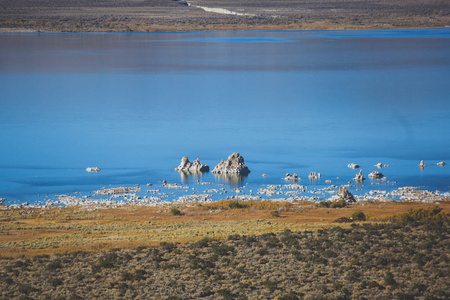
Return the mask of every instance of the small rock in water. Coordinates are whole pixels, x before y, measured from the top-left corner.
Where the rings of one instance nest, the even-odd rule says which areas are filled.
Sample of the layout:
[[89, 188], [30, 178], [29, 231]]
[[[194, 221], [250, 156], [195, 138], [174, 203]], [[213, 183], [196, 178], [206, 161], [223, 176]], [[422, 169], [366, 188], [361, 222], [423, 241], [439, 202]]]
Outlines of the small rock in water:
[[348, 163], [348, 167], [354, 169], [358, 168], [361, 166], [359, 165], [354, 163], [350, 163], [349, 165]]
[[85, 171], [90, 172], [99, 172], [101, 169], [98, 167], [89, 167], [85, 169], [87, 170]]
[[313, 180], [321, 177], [321, 174], [320, 173], [316, 174], [316, 172], [310, 172], [309, 176], [308, 177], [308, 178]]
[[368, 176], [371, 178], [376, 178], [374, 179], [382, 178], [383, 176], [383, 174], [379, 172], [375, 171], [371, 172]]
[[442, 167], [446, 165], [446, 163], [441, 161], [442, 162], [438, 162], [437, 164], [438, 166], [442, 166]]
[[292, 176], [290, 173], [286, 173], [284, 180], [296, 181], [300, 180], [300, 179], [297, 174], [294, 173]]
[[374, 166], [378, 168], [382, 168], [383, 166], [383, 164], [382, 163], [378, 163], [375, 165]]
[[418, 165], [421, 169], [422, 168], [426, 167], [426, 163], [425, 165], [423, 160], [421, 160], [420, 164]]

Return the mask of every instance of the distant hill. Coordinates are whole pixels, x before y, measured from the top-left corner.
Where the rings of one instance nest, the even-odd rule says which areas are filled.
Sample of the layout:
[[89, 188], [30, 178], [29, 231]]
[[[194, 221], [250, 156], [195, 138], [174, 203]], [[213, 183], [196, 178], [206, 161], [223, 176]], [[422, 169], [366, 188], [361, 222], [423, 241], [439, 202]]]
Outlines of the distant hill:
[[0, 5], [0, 31], [47, 31], [80, 32], [175, 31], [206, 30], [291, 29], [365, 29], [388, 28], [443, 27], [450, 26], [450, 2], [446, 0], [319, 0], [279, 0], [275, 1], [261, 0], [103, 0], [3, 0]]

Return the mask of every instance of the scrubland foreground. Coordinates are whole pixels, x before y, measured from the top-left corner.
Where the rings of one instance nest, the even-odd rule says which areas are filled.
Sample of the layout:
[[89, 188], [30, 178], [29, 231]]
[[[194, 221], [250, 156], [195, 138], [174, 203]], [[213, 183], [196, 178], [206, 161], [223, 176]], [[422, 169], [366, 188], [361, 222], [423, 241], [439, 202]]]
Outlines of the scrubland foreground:
[[308, 203], [219, 201], [211, 204], [170, 207], [139, 207], [103, 208], [89, 211], [79, 208], [64, 208], [21, 210], [5, 210], [0, 213], [0, 299], [279, 299], [449, 299], [449, 201], [441, 201], [437, 205], [411, 202], [381, 203], [372, 202], [355, 204], [325, 202], [320, 205]]

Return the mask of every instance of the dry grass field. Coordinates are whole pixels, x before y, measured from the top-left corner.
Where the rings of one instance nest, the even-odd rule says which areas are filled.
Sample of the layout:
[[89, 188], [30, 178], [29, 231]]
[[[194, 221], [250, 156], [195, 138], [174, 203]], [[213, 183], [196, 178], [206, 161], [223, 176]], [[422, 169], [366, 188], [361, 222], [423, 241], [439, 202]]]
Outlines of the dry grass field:
[[[155, 208], [130, 206], [90, 210], [75, 208], [3, 211], [0, 216], [0, 299], [255, 299], [449, 299], [449, 201], [432, 204], [406, 202], [396, 203], [365, 203], [332, 208], [304, 203], [294, 205], [287, 203], [222, 201], [213, 204]], [[337, 219], [349, 222], [337, 223]]]
[[[354, 204], [341, 208], [330, 208], [322, 207], [310, 202], [292, 204], [287, 202], [258, 201], [250, 202], [225, 200], [208, 204], [177, 206], [181, 214], [175, 215], [170, 211], [175, 207], [150, 207], [129, 205], [116, 208], [109, 207], [89, 209], [75, 207], [63, 208], [15, 210], [0, 210], [0, 256], [6, 257], [31, 256], [42, 254], [63, 253], [78, 251], [96, 251], [117, 248], [125, 249], [156, 245], [162, 242], [191, 242], [206, 237], [221, 239], [233, 234], [246, 235], [255, 235], [281, 232], [288, 229], [294, 231], [326, 228], [338, 225], [348, 227], [350, 223], [336, 223], [337, 218], [350, 217], [355, 211], [362, 211], [366, 216], [368, 222], [376, 222], [384, 220], [390, 216], [413, 209], [429, 207], [433, 204], [414, 202], [370, 202]], [[450, 213], [450, 200], [439, 203], [445, 213]], [[239, 203], [237, 207], [230, 208], [230, 203]]]
[[[173, 31], [224, 30], [236, 30], [315, 29], [365, 29], [388, 28], [433, 27], [450, 26], [450, 4], [445, 0], [377, 0], [373, 1], [357, 0], [345, 0], [297, 1], [287, 0], [271, 1], [249, 0], [245, 1], [231, 0], [193, 0], [189, 1], [179, 0], [103, 0], [99, 1], [53, 0], [2, 0], [0, 7], [0, 30], [4, 32], [25, 31], [70, 32], [140, 32]], [[204, 11], [201, 7], [225, 9], [242, 15], [224, 14]]]

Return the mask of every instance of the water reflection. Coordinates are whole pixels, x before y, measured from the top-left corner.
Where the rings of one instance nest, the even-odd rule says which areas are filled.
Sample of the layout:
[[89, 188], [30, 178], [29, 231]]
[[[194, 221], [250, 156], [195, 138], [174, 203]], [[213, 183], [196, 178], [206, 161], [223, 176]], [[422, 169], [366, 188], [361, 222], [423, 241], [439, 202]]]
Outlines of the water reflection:
[[214, 174], [217, 183], [220, 184], [224, 184], [228, 185], [232, 188], [236, 188], [241, 187], [244, 183], [245, 179], [248, 175], [248, 173], [246, 174]]
[[189, 181], [189, 179], [192, 175], [194, 179], [198, 181], [201, 180], [203, 173], [201, 172], [196, 172], [182, 171], [178, 171], [181, 177], [181, 180], [182, 184], [187, 184]]

